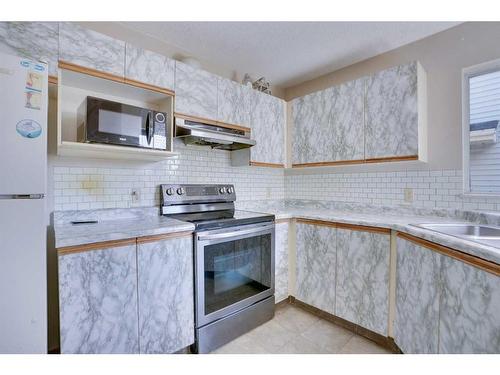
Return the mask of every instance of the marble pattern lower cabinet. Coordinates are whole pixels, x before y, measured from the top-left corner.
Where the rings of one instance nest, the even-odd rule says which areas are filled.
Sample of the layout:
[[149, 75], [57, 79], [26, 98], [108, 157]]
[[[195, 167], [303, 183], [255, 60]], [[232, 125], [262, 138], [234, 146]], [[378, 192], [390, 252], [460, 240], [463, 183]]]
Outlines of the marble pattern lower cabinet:
[[500, 353], [500, 277], [454, 259], [444, 256], [442, 266], [442, 293], [440, 309], [439, 332], [439, 353]]
[[336, 259], [336, 231], [334, 227], [302, 223], [298, 222], [296, 226], [296, 298], [306, 303], [334, 315], [335, 301]]
[[217, 102], [218, 76], [205, 71], [196, 69], [188, 65], [181, 62], [176, 62], [175, 75], [175, 112], [187, 115], [195, 116], [213, 120], [217, 119]]
[[0, 51], [6, 53], [20, 56], [32, 59], [41, 59], [48, 62], [49, 75], [57, 76], [58, 62], [58, 22], [0, 22]]
[[253, 89], [226, 78], [218, 78], [217, 95], [217, 121], [223, 122], [225, 123], [250, 127], [250, 115], [252, 110], [251, 99]]
[[275, 230], [275, 299], [277, 303], [287, 298], [289, 294], [288, 289], [288, 245], [289, 223], [287, 222], [276, 223]]
[[439, 331], [439, 305], [441, 285], [441, 263], [444, 257], [438, 253], [398, 237], [397, 242], [396, 280], [396, 313], [394, 323], [394, 340], [404, 353], [414, 354], [425, 353], [429, 354], [438, 353]]
[[61, 22], [59, 25], [59, 58], [66, 62], [122, 77], [124, 77], [125, 67], [125, 42], [121, 41], [100, 33], [82, 27], [74, 23], [66, 22]]
[[59, 293], [61, 353], [138, 353], [137, 287], [136, 246], [134, 244], [120, 247], [101, 249], [59, 256]]
[[300, 164], [355, 160], [363, 160], [364, 153], [364, 78], [362, 78], [307, 95], [292, 101], [293, 136], [292, 153], [292, 164]]
[[252, 138], [256, 140], [256, 145], [251, 148], [251, 161], [263, 163], [276, 164], [284, 165], [285, 161], [285, 129], [286, 125], [285, 114], [285, 102], [279, 98], [254, 90], [253, 89], [252, 94], [251, 129], [252, 129]]
[[194, 342], [194, 301], [192, 236], [152, 242], [139, 243], [137, 250], [138, 272], [139, 322], [140, 353], [172, 353], [188, 346]]
[[157, 53], [143, 49], [127, 43], [126, 48], [125, 77], [126, 78], [146, 83], [171, 90], [175, 90], [174, 89], [175, 61], [167, 57]]
[[367, 78], [365, 118], [365, 159], [377, 158], [418, 155], [418, 78], [418, 62], [413, 62], [408, 64], [397, 66], [374, 74]]
[[390, 234], [373, 233], [368, 231], [344, 229], [337, 228], [337, 271], [336, 294], [336, 315], [342, 318], [387, 337], [389, 304], [389, 270], [390, 248]]

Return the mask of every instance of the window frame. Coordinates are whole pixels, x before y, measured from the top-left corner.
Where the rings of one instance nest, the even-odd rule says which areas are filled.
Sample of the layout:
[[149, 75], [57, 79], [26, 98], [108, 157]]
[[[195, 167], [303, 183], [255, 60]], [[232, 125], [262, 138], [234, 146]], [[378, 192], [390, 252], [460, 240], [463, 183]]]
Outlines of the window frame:
[[463, 191], [464, 195], [473, 196], [479, 196], [488, 197], [486, 196], [500, 197], [500, 193], [490, 192], [477, 192], [471, 191], [470, 180], [470, 87], [469, 80], [474, 77], [498, 71], [500, 71], [500, 59], [496, 59], [468, 67], [462, 69], [462, 164], [463, 186]]

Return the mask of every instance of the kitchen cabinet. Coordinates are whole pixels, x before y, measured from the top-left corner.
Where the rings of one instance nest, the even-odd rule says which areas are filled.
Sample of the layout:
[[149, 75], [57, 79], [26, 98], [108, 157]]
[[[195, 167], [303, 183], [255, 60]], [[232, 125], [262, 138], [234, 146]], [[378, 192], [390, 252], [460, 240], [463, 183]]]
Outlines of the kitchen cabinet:
[[218, 78], [217, 95], [217, 121], [235, 125], [250, 126], [250, 117], [252, 109], [251, 100], [253, 89], [249, 87], [240, 84], [232, 80], [223, 78]]
[[126, 45], [125, 78], [128, 79], [133, 80], [149, 84], [163, 88], [168, 89], [173, 91], [175, 84], [174, 80], [175, 74], [175, 61], [167, 57], [160, 54], [137, 47], [128, 43]]
[[289, 297], [288, 286], [288, 245], [289, 221], [277, 222], [275, 226], [275, 301], [279, 302]]
[[349, 229], [343, 228], [340, 223], [337, 228], [337, 264], [336, 299], [336, 315], [340, 317], [384, 336], [388, 334], [389, 290], [390, 230], [380, 228], [351, 226]]
[[215, 121], [217, 120], [218, 108], [217, 104], [218, 76], [205, 71], [199, 70], [181, 62], [176, 62], [175, 71], [175, 112], [186, 115], [198, 117]]
[[429, 354], [438, 353], [439, 331], [439, 305], [441, 289], [441, 264], [444, 257], [438, 253], [398, 236], [397, 240], [396, 283], [396, 290], [394, 330], [394, 340], [404, 353], [416, 354], [421, 353]]
[[387, 69], [369, 76], [366, 80], [365, 139], [365, 158], [370, 159], [417, 156], [419, 152], [418, 145], [419, 121], [423, 120], [424, 113], [419, 113], [419, 100], [423, 101], [418, 92], [424, 89], [418, 85], [423, 83], [423, 72], [416, 61]]
[[110, 248], [102, 248], [88, 251], [71, 253], [59, 256], [58, 260], [59, 278], [59, 298], [60, 320], [61, 353], [138, 353], [137, 284], [136, 251], [135, 240], [129, 244]]
[[59, 59], [65, 62], [107, 73], [120, 77], [124, 77], [125, 67], [125, 42], [79, 26], [76, 24], [62, 21], [59, 25]]
[[439, 324], [439, 353], [500, 353], [500, 276], [449, 257], [443, 257], [442, 264], [442, 289]]
[[187, 236], [150, 242], [142, 242], [138, 239], [137, 257], [138, 265], [139, 331], [140, 353], [173, 353], [194, 343], [194, 296], [193, 255], [192, 236]]
[[348, 161], [358, 161], [364, 159], [364, 78], [339, 85], [298, 98], [294, 99], [291, 104], [292, 108], [293, 133], [292, 150], [292, 165], [301, 166]]
[[0, 22], [0, 51], [10, 54], [25, 57], [30, 59], [41, 60], [48, 62], [49, 75], [53, 76], [57, 76], [58, 62], [58, 29], [59, 27], [57, 22]]
[[336, 228], [328, 224], [318, 224], [303, 220], [298, 220], [296, 226], [296, 293], [295, 297], [301, 301], [332, 314], [335, 314], [335, 291], [336, 269]]

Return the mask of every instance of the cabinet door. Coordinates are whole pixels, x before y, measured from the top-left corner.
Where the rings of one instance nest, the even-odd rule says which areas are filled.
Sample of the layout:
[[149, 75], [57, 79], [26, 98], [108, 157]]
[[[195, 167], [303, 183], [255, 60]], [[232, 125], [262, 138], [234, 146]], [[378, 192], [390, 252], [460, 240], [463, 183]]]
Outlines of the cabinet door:
[[212, 120], [217, 120], [217, 93], [218, 77], [205, 71], [199, 70], [180, 62], [176, 62], [175, 75], [175, 112], [188, 115], [200, 117]]
[[336, 296], [336, 315], [387, 337], [389, 299], [389, 270], [390, 248], [390, 235], [370, 232], [337, 228], [337, 273]]
[[251, 120], [252, 138], [256, 140], [256, 145], [251, 148], [251, 161], [264, 163], [284, 165], [285, 155], [285, 102], [279, 98], [254, 90], [252, 93]]
[[275, 237], [275, 299], [277, 303], [287, 298], [289, 294], [288, 291], [288, 244], [289, 222], [284, 222], [276, 224], [275, 229], [276, 236]]
[[336, 233], [335, 228], [325, 226], [313, 225], [302, 223], [297, 223], [296, 230], [296, 298], [306, 303], [324, 311], [334, 314], [335, 298], [336, 258]]
[[125, 53], [125, 42], [110, 37], [88, 29], [79, 26], [73, 23], [65, 22], [59, 23], [59, 49], [60, 59], [66, 62], [85, 67], [112, 74], [120, 77], [124, 77]]
[[301, 98], [295, 99], [292, 103], [293, 133], [292, 160], [293, 164], [355, 160], [363, 160], [364, 153], [364, 79], [358, 79], [311, 94]]
[[174, 90], [175, 61], [167, 57], [160, 54], [137, 47], [127, 43], [126, 48], [125, 77], [126, 78], [146, 83], [167, 89]]
[[217, 120], [225, 123], [245, 126], [250, 128], [250, 123], [251, 101], [253, 89], [238, 83], [229, 79], [219, 78], [217, 92], [218, 99], [217, 104]]
[[439, 304], [441, 284], [440, 277], [441, 264], [443, 256], [429, 249], [417, 245], [401, 238], [397, 238], [396, 289], [396, 312], [394, 324], [394, 340], [404, 353], [438, 353]]
[[10, 54], [38, 60], [43, 60], [48, 62], [49, 70], [49, 75], [57, 76], [58, 62], [58, 22], [0, 22], [0, 51]]
[[135, 244], [126, 246], [89, 251], [59, 256], [59, 296], [61, 353], [138, 353], [137, 284], [136, 249]]
[[443, 285], [440, 309], [439, 340], [439, 353], [500, 353], [500, 277], [464, 263], [449, 257], [443, 257]]
[[192, 236], [138, 244], [138, 276], [140, 353], [172, 353], [188, 346], [194, 342], [194, 304], [193, 251]]
[[397, 66], [374, 74], [367, 78], [366, 96], [365, 155], [366, 159], [400, 156], [412, 156], [418, 154], [418, 92], [417, 88], [418, 76], [417, 62], [408, 64]]

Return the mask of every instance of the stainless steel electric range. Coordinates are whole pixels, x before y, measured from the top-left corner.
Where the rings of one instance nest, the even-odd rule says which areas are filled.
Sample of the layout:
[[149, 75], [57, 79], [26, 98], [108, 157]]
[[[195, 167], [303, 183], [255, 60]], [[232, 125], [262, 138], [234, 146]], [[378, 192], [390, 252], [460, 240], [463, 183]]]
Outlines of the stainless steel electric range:
[[193, 350], [199, 353], [207, 353], [217, 348], [269, 320], [274, 316], [274, 240], [275, 234], [274, 215], [236, 210], [234, 204], [236, 197], [233, 185], [161, 185], [161, 206], [162, 214], [176, 219], [193, 223], [195, 227], [194, 237], [195, 301], [195, 328], [196, 340]]

